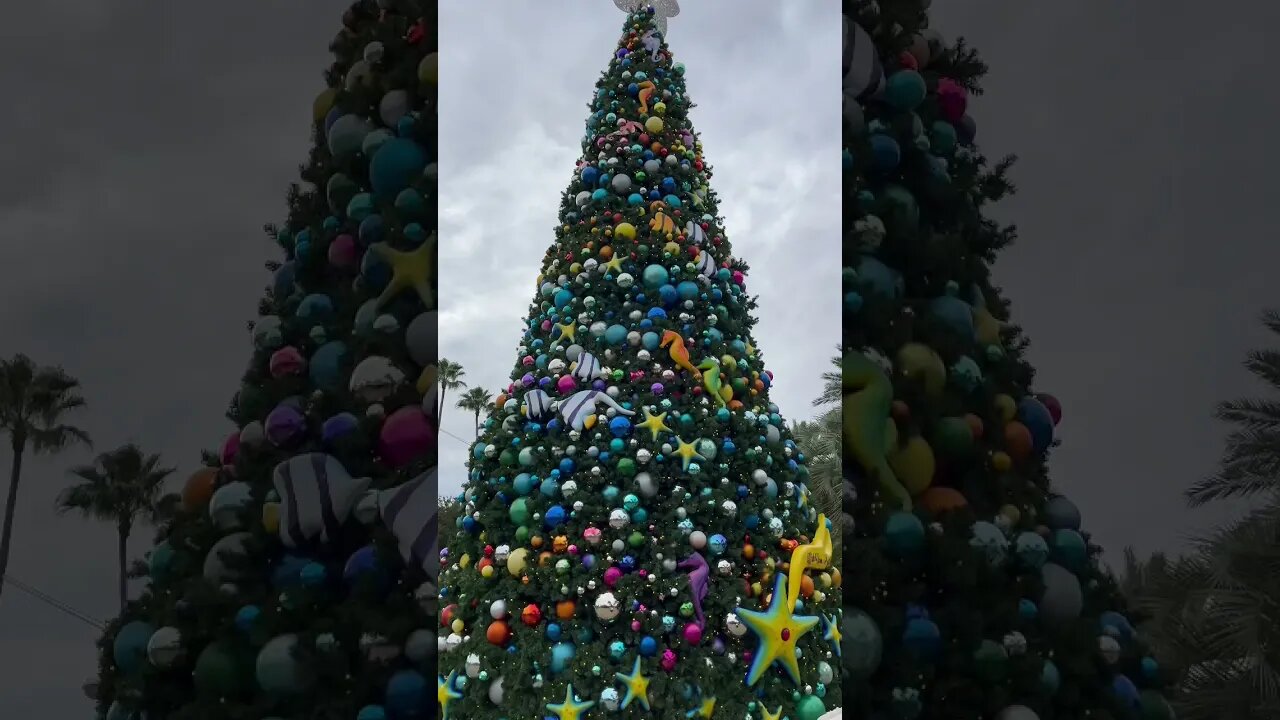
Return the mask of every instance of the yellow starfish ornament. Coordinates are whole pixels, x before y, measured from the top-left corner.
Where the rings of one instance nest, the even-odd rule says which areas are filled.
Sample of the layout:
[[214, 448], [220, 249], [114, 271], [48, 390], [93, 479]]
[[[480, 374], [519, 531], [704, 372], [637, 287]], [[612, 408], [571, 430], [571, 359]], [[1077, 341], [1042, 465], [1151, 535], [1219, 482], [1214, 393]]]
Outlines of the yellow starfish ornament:
[[435, 259], [437, 239], [434, 233], [417, 248], [409, 251], [402, 251], [394, 249], [384, 242], [374, 243], [369, 249], [390, 265], [392, 273], [392, 277], [376, 301], [376, 305], [379, 309], [405, 289], [410, 288], [414, 289], [428, 310], [433, 309], [435, 302], [434, 291], [430, 284], [430, 276]]
[[571, 321], [562, 325], [556, 325], [561, 331], [560, 335], [552, 342], [551, 347], [553, 349], [557, 347], [566, 338], [572, 342], [575, 338], [577, 326], [575, 321]]
[[649, 710], [650, 706], [647, 691], [650, 680], [642, 675], [641, 668], [641, 660], [637, 656], [631, 674], [618, 673], [614, 674], [617, 680], [624, 683], [627, 689], [621, 704], [621, 708], [626, 709], [632, 701], [638, 701], [645, 710]]
[[637, 423], [636, 427], [641, 427], [650, 430], [652, 439], [656, 441], [662, 431], [672, 432], [671, 428], [665, 425], [664, 420], [667, 414], [665, 412], [657, 415], [653, 415], [648, 407], [642, 407], [645, 417], [642, 422]]
[[782, 716], [782, 705], [778, 706], [777, 710], [771, 712], [761, 704], [760, 708], [762, 717], [762, 720], [781, 720]]
[[841, 657], [841, 642], [842, 636], [839, 627], [839, 622], [835, 616], [828, 617], [824, 615], [825, 629], [824, 640], [832, 643], [834, 651], [837, 657]]
[[454, 689], [454, 683], [458, 673], [454, 669], [446, 679], [444, 676], [438, 676], [438, 701], [441, 711], [441, 716], [442, 720], [449, 720], [450, 706], [453, 700], [457, 700], [462, 698], [462, 694], [458, 692]]
[[690, 463], [693, 459], [704, 460], [706, 459], [696, 451], [696, 446], [692, 443], [687, 443], [677, 436], [678, 448], [674, 453], [682, 458], [682, 469], [687, 471]]
[[595, 701], [588, 701], [578, 702], [574, 698], [572, 683], [566, 689], [566, 694], [565, 699], [562, 703], [556, 704], [547, 704], [546, 708], [553, 713], [561, 720], [578, 720], [584, 715], [586, 711], [595, 705]]
[[612, 271], [615, 275], [622, 273], [622, 257], [616, 253], [609, 261], [600, 265], [607, 271]]
[[760, 640], [746, 679], [749, 687], [754, 686], [773, 663], [780, 663], [797, 687], [801, 681], [796, 655], [796, 646], [798, 639], [811, 630], [820, 621], [817, 616], [793, 616], [794, 605], [787, 603], [787, 578], [779, 573], [776, 580], [769, 609], [763, 612], [741, 608], [734, 609], [741, 620]]
[[699, 707], [689, 711], [685, 714], [687, 718], [696, 718], [709, 719], [713, 717], [712, 715], [717, 699], [713, 697], [711, 698], [706, 698], [702, 700]]

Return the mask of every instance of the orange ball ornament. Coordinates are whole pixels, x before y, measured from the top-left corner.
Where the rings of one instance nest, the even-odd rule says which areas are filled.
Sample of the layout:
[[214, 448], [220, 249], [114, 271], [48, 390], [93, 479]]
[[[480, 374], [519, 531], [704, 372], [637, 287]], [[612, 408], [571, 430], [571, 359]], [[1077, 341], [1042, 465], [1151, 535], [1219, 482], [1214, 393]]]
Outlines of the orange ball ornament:
[[938, 515], [948, 511], [962, 508], [967, 506], [967, 501], [961, 493], [953, 488], [937, 486], [929, 489], [921, 496], [920, 501], [921, 506], [932, 515]]
[[1033, 440], [1029, 429], [1020, 422], [1014, 421], [1006, 424], [1004, 434], [1006, 450], [1013, 460], [1020, 462], [1024, 461], [1030, 457], [1033, 447]]
[[216, 487], [218, 471], [214, 468], [205, 467], [198, 470], [191, 475], [185, 483], [181, 493], [182, 507], [189, 512], [195, 512], [207, 506]]
[[542, 612], [538, 605], [530, 603], [523, 608], [521, 614], [521, 621], [528, 626], [533, 627], [540, 623], [542, 616]]
[[749, 543], [743, 545], [742, 553], [743, 557], [748, 560], [754, 559], [755, 555], [755, 549], [753, 545]]
[[556, 615], [559, 620], [568, 620], [574, 617], [576, 610], [576, 606], [573, 600], [562, 600], [556, 603]]
[[815, 589], [813, 579], [807, 575], [802, 576], [800, 593], [803, 598], [807, 599], [813, 596]]
[[970, 428], [970, 429], [975, 440], [982, 438], [984, 433], [984, 424], [981, 418], [974, 414], [970, 413], [965, 415], [965, 419]]
[[497, 620], [490, 624], [486, 630], [486, 639], [492, 644], [499, 646], [505, 645], [510, 638], [511, 632], [506, 622], [501, 620]]

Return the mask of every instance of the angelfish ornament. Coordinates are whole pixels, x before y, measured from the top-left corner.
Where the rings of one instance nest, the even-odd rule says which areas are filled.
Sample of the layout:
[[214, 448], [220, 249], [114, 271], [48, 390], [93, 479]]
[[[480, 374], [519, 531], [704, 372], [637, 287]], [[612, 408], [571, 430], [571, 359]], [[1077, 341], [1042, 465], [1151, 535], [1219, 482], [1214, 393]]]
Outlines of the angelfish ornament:
[[598, 390], [583, 390], [561, 401], [560, 412], [569, 426], [575, 430], [580, 431], [584, 429], [587, 417], [594, 415], [597, 402], [602, 402], [621, 414], [629, 416], [634, 415], [634, 411], [625, 409], [606, 393]]
[[279, 537], [286, 547], [295, 548], [318, 536], [323, 543], [334, 538], [371, 482], [370, 478], [353, 479], [337, 458], [321, 452], [298, 455], [278, 464], [273, 471], [273, 485], [280, 498]]

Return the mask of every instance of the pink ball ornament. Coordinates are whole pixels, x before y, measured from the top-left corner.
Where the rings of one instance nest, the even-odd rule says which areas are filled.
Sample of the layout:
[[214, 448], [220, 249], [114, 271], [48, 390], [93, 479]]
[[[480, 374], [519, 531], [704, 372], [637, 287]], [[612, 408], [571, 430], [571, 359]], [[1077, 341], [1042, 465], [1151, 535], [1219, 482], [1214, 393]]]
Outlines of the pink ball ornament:
[[668, 649], [663, 652], [660, 664], [663, 669], [669, 672], [674, 670], [677, 658], [676, 654], [672, 650]]
[[238, 455], [240, 447], [240, 432], [231, 432], [221, 446], [220, 457], [223, 465], [233, 465]]
[[1055, 426], [1060, 422], [1062, 415], [1062, 408], [1059, 400], [1055, 397], [1049, 394], [1038, 394], [1036, 397], [1046, 408], [1049, 412]]
[[535, 364], [535, 359], [531, 356], [524, 356], [521, 361], [524, 367], [531, 367]]
[[632, 620], [630, 627], [633, 632], [638, 632], [642, 629], [642, 625], [639, 620]]
[[683, 631], [683, 635], [685, 642], [694, 645], [698, 645], [702, 642], [703, 633], [702, 628], [695, 623], [689, 623], [684, 626]]
[[579, 552], [579, 547], [575, 544], [570, 544], [568, 547], [568, 551], [570, 555], [576, 556]]
[[576, 383], [573, 377], [568, 375], [565, 375], [560, 377], [557, 383], [557, 390], [563, 394], [568, 394], [576, 389]]
[[435, 429], [425, 413], [417, 406], [406, 406], [392, 413], [384, 423], [380, 431], [379, 452], [384, 461], [394, 468], [403, 467], [434, 449], [436, 444], [436, 436]]
[[292, 346], [287, 346], [274, 352], [271, 356], [269, 362], [269, 371], [273, 378], [280, 378], [300, 374], [304, 368], [306, 363], [299, 350]]
[[549, 331], [552, 326], [550, 319], [542, 321], [540, 326], [543, 331]]
[[964, 88], [949, 78], [945, 78], [938, 81], [937, 92], [940, 109], [945, 119], [952, 123], [957, 123], [964, 115], [967, 105], [967, 93]]
[[583, 534], [586, 541], [591, 544], [595, 544], [598, 543], [601, 537], [601, 531], [595, 527], [588, 527]]
[[740, 271], [735, 270], [732, 275], [732, 279], [734, 283], [740, 286], [745, 286], [745, 275]]
[[358, 250], [355, 239], [350, 234], [341, 234], [335, 238], [328, 248], [328, 259], [332, 266], [339, 268], [349, 268], [354, 266], [358, 259]]
[[611, 588], [614, 587], [622, 575], [622, 571], [616, 567], [611, 567], [605, 571], [603, 578], [606, 585]]

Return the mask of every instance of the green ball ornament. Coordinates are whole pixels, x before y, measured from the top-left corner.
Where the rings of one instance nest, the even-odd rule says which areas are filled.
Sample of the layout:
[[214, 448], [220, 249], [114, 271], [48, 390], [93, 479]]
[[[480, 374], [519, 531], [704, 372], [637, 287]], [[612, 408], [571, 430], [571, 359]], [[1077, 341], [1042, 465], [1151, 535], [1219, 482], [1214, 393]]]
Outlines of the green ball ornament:
[[1139, 703], [1144, 720], [1173, 720], [1174, 712], [1167, 700], [1158, 692], [1153, 690], [1147, 690], [1140, 694]]
[[509, 509], [509, 518], [514, 523], [522, 526], [527, 523], [530, 517], [530, 512], [525, 498], [517, 498], [512, 504]]
[[934, 430], [930, 444], [942, 457], [952, 459], [959, 459], [967, 457], [972, 451], [974, 446], [973, 432], [966, 420], [961, 417], [945, 417], [940, 420]]
[[236, 695], [241, 688], [244, 672], [229, 647], [217, 642], [206, 647], [199, 655], [194, 670], [193, 677], [197, 692], [206, 697], [224, 697]]
[[989, 639], [984, 640], [974, 655], [975, 668], [980, 676], [988, 682], [994, 683], [1004, 679], [1007, 663], [1007, 653], [1001, 645]]
[[888, 552], [899, 559], [916, 555], [923, 549], [925, 541], [925, 529], [919, 518], [911, 513], [898, 511], [892, 514], [887, 521], [883, 536]]
[[821, 699], [814, 695], [809, 695], [804, 697], [797, 703], [796, 710], [796, 720], [817, 720], [827, 711]]

